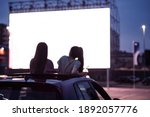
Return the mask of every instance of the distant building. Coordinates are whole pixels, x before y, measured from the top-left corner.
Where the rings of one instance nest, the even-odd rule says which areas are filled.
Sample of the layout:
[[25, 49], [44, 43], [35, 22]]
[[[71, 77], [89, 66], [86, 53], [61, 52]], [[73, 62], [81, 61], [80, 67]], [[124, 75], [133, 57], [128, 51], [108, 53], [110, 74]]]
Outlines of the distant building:
[[115, 52], [111, 55], [113, 56], [111, 57], [115, 59], [112, 59], [112, 65], [113, 68], [124, 68], [122, 67], [127, 68], [132, 68], [133, 66], [133, 54], [128, 52], [122, 51], [120, 51], [116, 52], [118, 51]]
[[145, 50], [145, 62], [146, 66], [150, 68], [150, 50]]

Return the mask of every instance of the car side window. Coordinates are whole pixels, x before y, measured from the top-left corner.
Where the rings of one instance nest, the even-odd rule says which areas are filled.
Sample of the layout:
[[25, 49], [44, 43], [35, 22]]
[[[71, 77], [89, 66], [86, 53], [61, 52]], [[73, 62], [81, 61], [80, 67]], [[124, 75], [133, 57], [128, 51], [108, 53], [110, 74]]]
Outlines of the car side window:
[[107, 93], [99, 84], [95, 82], [91, 82], [92, 85], [97, 94], [99, 99], [110, 100], [111, 100], [111, 98]]
[[77, 96], [80, 98], [78, 99], [92, 100], [97, 100], [98, 98], [98, 97], [92, 86], [91, 86], [89, 82], [85, 81], [81, 81], [83, 82], [79, 82], [75, 84], [75, 89], [77, 93]]

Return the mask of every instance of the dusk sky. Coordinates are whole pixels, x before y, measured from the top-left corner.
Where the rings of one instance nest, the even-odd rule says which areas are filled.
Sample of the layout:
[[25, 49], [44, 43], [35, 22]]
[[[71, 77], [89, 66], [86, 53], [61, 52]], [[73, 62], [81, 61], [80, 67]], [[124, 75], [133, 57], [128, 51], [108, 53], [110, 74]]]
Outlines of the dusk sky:
[[118, 7], [120, 19], [120, 48], [121, 50], [130, 51], [131, 53], [132, 49], [132, 40], [140, 42], [140, 50], [143, 51], [143, 35], [141, 25], [145, 24], [146, 26], [145, 38], [145, 42], [146, 46], [145, 47], [146, 49], [150, 49], [150, 12], [150, 0], [116, 0], [116, 2]]
[[[146, 26], [146, 30], [145, 37], [146, 49], [150, 49], [150, 12], [149, 14], [150, 8], [150, 0], [116, 0], [116, 1], [118, 7], [120, 20], [120, 49], [122, 50], [131, 52], [132, 50], [132, 40], [140, 42], [140, 50], [143, 51], [143, 38], [141, 26], [143, 24], [147, 25]], [[1, 19], [5, 16], [2, 12], [4, 11], [0, 11]], [[3, 5], [0, 9], [2, 9]], [[1, 1], [0, 1], [1, 3], [3, 2]]]

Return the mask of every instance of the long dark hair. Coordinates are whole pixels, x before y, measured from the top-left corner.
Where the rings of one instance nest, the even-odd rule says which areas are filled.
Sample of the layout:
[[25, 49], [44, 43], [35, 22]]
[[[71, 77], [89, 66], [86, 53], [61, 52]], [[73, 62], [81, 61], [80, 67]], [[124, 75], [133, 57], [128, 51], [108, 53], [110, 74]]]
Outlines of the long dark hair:
[[73, 58], [74, 59], [78, 58], [78, 59], [81, 63], [80, 67], [79, 68], [79, 72], [82, 72], [83, 70], [84, 62], [83, 51], [82, 47], [74, 46], [70, 49], [70, 51], [69, 56]]
[[40, 42], [37, 46], [35, 54], [33, 61], [35, 74], [42, 74], [44, 71], [45, 66], [47, 61], [48, 51], [48, 47], [46, 43], [44, 42]]

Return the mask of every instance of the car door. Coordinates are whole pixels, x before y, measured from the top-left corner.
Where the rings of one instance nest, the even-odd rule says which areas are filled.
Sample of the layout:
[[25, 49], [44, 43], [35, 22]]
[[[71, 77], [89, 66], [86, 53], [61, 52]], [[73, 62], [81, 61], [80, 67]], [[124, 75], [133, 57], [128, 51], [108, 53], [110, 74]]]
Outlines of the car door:
[[75, 83], [75, 85], [74, 85], [78, 99], [83, 100], [111, 100], [111, 99], [110, 97], [107, 93], [97, 82], [93, 81], [82, 81]]
[[97, 83], [99, 82], [94, 81], [90, 81], [90, 82], [97, 94], [100, 100], [101, 99], [108, 100], [112, 100], [108, 93], [102, 88], [104, 87], [102, 87]]

